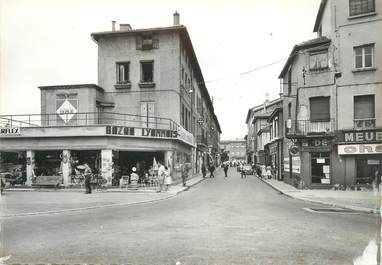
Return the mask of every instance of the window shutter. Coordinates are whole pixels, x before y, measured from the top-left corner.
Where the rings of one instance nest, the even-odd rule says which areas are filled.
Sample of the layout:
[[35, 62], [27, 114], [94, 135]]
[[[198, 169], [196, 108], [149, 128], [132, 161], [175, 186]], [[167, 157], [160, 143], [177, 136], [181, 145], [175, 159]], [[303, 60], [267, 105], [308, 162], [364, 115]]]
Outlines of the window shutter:
[[354, 99], [354, 119], [362, 119], [375, 118], [375, 116], [374, 95], [367, 95], [363, 96], [355, 96]]
[[136, 49], [138, 50], [142, 50], [142, 37], [140, 36], [136, 36]]
[[310, 120], [313, 121], [329, 121], [330, 119], [330, 97], [313, 97], [315, 98], [310, 98]]

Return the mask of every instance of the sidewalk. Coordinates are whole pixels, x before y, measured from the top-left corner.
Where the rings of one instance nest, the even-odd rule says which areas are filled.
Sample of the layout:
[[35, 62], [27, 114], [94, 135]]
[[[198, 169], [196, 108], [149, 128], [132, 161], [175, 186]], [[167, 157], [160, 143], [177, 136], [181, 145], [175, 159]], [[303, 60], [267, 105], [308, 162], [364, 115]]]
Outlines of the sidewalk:
[[20, 189], [7, 190], [0, 198], [0, 218], [46, 214], [51, 214], [75, 211], [80, 211], [108, 207], [123, 206], [146, 203], [163, 200], [171, 198], [197, 184], [204, 180], [201, 176], [197, 175], [187, 181], [187, 186], [183, 187], [182, 183], [171, 186], [167, 192], [156, 192], [152, 190], [133, 191], [124, 189], [122, 190], [117, 188], [104, 191], [95, 190], [92, 194], [85, 194], [83, 189], [60, 189], [56, 190], [38, 189], [28, 189], [18, 190]]
[[281, 181], [278, 181], [274, 179], [260, 179], [273, 188], [282, 193], [292, 198], [336, 207], [351, 209], [357, 211], [372, 213], [380, 213], [380, 206], [381, 196], [380, 192], [376, 191], [347, 191], [323, 190], [319, 189], [311, 190], [299, 190], [292, 186]]

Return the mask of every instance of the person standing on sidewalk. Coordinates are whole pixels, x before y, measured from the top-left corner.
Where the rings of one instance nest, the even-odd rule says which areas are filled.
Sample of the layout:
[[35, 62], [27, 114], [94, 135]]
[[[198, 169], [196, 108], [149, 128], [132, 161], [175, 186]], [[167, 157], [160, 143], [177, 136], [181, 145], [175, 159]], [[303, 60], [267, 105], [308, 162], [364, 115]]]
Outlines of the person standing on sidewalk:
[[188, 177], [188, 169], [186, 164], [185, 161], [184, 161], [181, 166], [181, 174], [183, 185], [183, 187], [186, 187], [186, 181]]
[[209, 168], [210, 174], [210, 178], [214, 177], [213, 178], [215, 177], [213, 173], [215, 169], [215, 167], [213, 163], [212, 162]]
[[224, 169], [225, 177], [228, 177], [227, 173], [229, 168], [229, 166], [227, 162], [224, 164]]
[[206, 178], [206, 167], [203, 161], [201, 168], [203, 178]]
[[85, 190], [86, 189], [85, 193], [87, 194], [91, 194], [92, 193], [91, 182], [92, 176], [92, 172], [89, 166], [85, 162], [84, 166], [83, 164], [84, 168], [85, 184], [84, 182], [85, 186]]
[[159, 191], [157, 192], [160, 192], [164, 190], [164, 185], [165, 173], [165, 169], [164, 165], [160, 162], [158, 164], [158, 177], [159, 187]]

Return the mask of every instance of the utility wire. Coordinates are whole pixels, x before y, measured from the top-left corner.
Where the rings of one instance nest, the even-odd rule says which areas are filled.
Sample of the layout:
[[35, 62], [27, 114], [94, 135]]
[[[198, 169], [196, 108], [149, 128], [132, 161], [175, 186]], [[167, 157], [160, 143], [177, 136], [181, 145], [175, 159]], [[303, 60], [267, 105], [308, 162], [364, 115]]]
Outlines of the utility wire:
[[[296, 51], [296, 52], [291, 54], [287, 57], [283, 58], [268, 64], [260, 66], [256, 68], [240, 73], [225, 77], [217, 79], [209, 80], [204, 82], [205, 84], [208, 83], [216, 82], [232, 78], [239, 76], [244, 75], [260, 70], [268, 67], [283, 61], [295, 56], [298, 54], [302, 54], [304, 52], [302, 51]], [[324, 44], [317, 46], [314, 47], [315, 49], [327, 46], [328, 44], [329, 43], [324, 43]]]

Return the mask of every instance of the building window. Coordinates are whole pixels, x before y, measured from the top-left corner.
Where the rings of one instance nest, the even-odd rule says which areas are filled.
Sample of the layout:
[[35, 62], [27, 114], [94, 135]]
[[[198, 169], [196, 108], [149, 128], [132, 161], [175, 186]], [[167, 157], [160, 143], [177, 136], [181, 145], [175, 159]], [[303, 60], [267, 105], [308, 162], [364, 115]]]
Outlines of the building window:
[[313, 97], [309, 99], [310, 101], [310, 121], [316, 122], [323, 121], [329, 121], [330, 119], [330, 97]]
[[146, 33], [148, 34], [138, 35], [136, 37], [136, 49], [139, 50], [145, 50], [158, 49], [159, 47], [159, 40], [152, 35], [151, 33]]
[[124, 84], [129, 83], [129, 62], [120, 62], [118, 63], [117, 64], [117, 83], [120, 84]]
[[365, 45], [363, 46], [355, 47], [354, 50], [354, 65], [356, 69], [371, 68], [373, 67], [374, 51], [374, 45]]
[[328, 68], [328, 52], [326, 51], [321, 51], [319, 52], [311, 53], [309, 57], [309, 69], [314, 71], [316, 70], [320, 70]]
[[291, 119], [292, 104], [293, 103], [289, 103], [288, 106], [288, 118]]
[[153, 82], [153, 78], [154, 62], [152, 61], [142, 61], [141, 64], [141, 82], [144, 83]]
[[354, 126], [356, 129], [360, 129], [375, 128], [375, 99], [374, 95], [364, 95], [362, 96], [355, 96], [354, 99]]
[[364, 14], [375, 12], [375, 0], [349, 0], [349, 12], [350, 16], [354, 16]]

